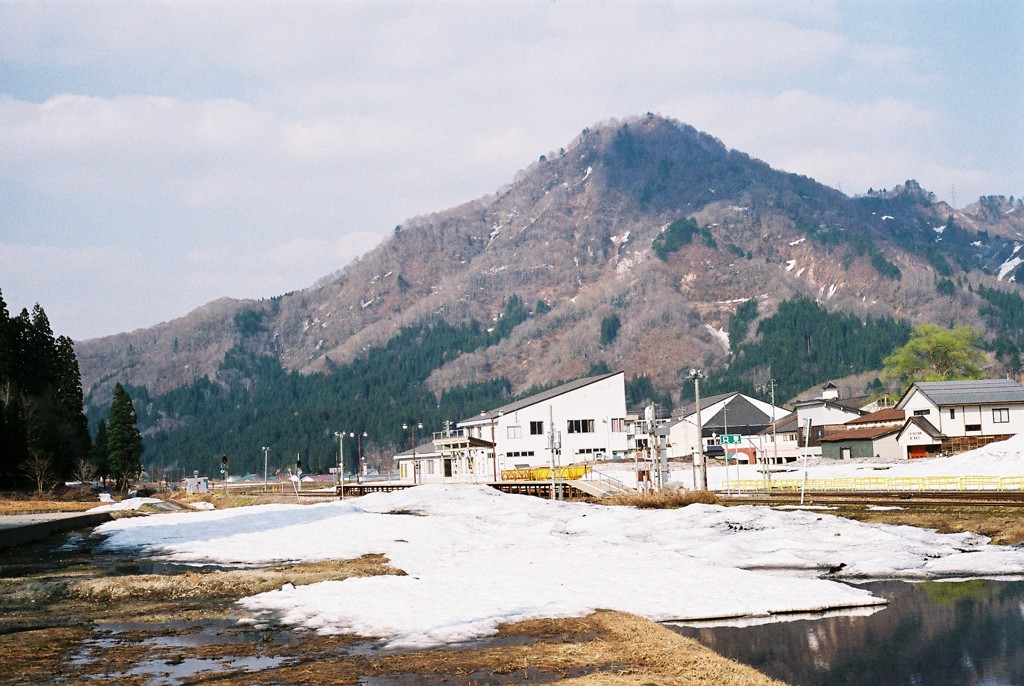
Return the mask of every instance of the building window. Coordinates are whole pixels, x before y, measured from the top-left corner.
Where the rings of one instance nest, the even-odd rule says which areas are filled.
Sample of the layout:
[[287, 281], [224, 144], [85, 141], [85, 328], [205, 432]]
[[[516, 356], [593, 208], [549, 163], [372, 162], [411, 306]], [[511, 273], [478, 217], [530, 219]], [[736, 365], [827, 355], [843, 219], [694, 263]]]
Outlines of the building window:
[[617, 433], [624, 433], [626, 430], [625, 422], [625, 418], [611, 418], [611, 431]]
[[569, 434], [578, 433], [594, 433], [594, 419], [578, 419], [576, 420], [568, 420], [567, 425], [567, 430]]
[[926, 416], [930, 414], [930, 409], [920, 409], [918, 410], [914, 410], [913, 415], [916, 416]]
[[964, 426], [966, 432], [981, 432], [981, 424], [968, 424]]
[[530, 435], [543, 435], [544, 431], [544, 421], [530, 421], [529, 426], [530, 431]]
[[955, 419], [955, 408], [950, 408], [949, 411], [949, 418], [951, 419]]
[[435, 460], [426, 460], [426, 470], [427, 474], [432, 475], [435, 473]]
[[522, 437], [521, 426], [507, 426], [507, 438], [512, 439], [517, 439]]
[[994, 423], [1009, 423], [1009, 412], [1008, 408], [994, 408], [992, 411], [992, 418]]
[[644, 449], [648, 448], [649, 443], [647, 438], [640, 439], [639, 438], [635, 440], [635, 445], [637, 449]]
[[511, 451], [504, 454], [509, 458], [534, 457], [536, 452], [532, 451]]

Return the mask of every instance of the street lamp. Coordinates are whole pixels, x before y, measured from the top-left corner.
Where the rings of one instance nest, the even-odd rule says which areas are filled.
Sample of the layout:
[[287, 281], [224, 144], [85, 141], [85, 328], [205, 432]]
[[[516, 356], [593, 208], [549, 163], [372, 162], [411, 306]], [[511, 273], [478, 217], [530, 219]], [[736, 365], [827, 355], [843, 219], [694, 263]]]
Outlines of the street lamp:
[[688, 379], [694, 381], [695, 391], [696, 421], [698, 437], [698, 452], [700, 467], [700, 482], [701, 490], [708, 491], [708, 485], [707, 470], [702, 433], [703, 429], [701, 419], [700, 397], [699, 384], [704, 375], [702, 371], [698, 369], [693, 368], [689, 370]]
[[496, 416], [499, 418], [503, 416], [504, 412], [500, 411], [496, 415], [482, 410], [481, 417], [489, 417], [490, 421], [492, 452], [492, 460], [494, 476], [494, 481], [499, 482], [499, 474], [496, 447], [495, 422]]
[[407, 423], [403, 423], [402, 428], [404, 430], [411, 430], [412, 440], [413, 482], [414, 480], [414, 485], [419, 483], [419, 470], [420, 470], [416, 453], [416, 428], [423, 429], [423, 424], [410, 421]]
[[357, 482], [360, 484], [366, 475], [365, 462], [361, 445], [361, 439], [368, 436], [367, 431], [357, 435], [357, 454], [359, 471], [357, 474]]
[[[337, 468], [337, 474], [339, 481], [341, 499], [344, 499], [344, 467], [343, 442], [346, 432], [344, 430], [334, 433], [339, 439], [339, 448]], [[354, 437], [354, 433], [349, 433], [349, 437]]]
[[[777, 427], [775, 412], [775, 396], [776, 380], [771, 377], [766, 384], [761, 387], [760, 391], [770, 390], [771, 395], [772, 415], [773, 464], [778, 464], [778, 448], [776, 431]], [[768, 483], [768, 490], [770, 495], [771, 489], [771, 468], [766, 468], [763, 473]]]

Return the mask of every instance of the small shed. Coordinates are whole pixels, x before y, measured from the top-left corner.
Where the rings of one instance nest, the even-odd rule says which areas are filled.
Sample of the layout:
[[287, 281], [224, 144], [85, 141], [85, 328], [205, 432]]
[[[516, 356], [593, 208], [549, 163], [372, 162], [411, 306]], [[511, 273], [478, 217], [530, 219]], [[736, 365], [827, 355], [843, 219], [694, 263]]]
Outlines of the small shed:
[[186, 489], [186, 494], [204, 494], [209, 492], [209, 478], [206, 476], [185, 477]]
[[842, 459], [861, 458], [866, 457], [897, 458], [901, 456], [901, 450], [896, 438], [900, 430], [899, 426], [883, 426], [841, 430], [822, 436], [820, 440], [823, 458]]

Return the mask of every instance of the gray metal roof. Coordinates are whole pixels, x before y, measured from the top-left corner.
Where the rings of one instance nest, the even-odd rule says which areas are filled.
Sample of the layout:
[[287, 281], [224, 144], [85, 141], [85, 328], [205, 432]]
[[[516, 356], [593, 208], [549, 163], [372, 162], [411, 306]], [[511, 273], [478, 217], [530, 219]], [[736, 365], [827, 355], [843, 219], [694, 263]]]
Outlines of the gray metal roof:
[[897, 405], [898, 408], [909, 396], [915, 387], [937, 406], [951, 406], [1008, 403], [1024, 403], [1024, 386], [1012, 379], [985, 379], [983, 380], [927, 382], [917, 382], [911, 386]]
[[484, 413], [487, 417], [476, 416], [467, 418], [457, 422], [458, 426], [484, 421], [489, 422], [491, 417], [500, 414], [509, 414], [530, 406], [609, 378], [625, 372], [618, 371], [605, 374], [576, 380], [513, 402]]
[[718, 428], [727, 429], [731, 427], [737, 428], [742, 427], [760, 427], [771, 424], [771, 417], [753, 404], [745, 397], [736, 393], [714, 416], [706, 420], [702, 419], [705, 428]]

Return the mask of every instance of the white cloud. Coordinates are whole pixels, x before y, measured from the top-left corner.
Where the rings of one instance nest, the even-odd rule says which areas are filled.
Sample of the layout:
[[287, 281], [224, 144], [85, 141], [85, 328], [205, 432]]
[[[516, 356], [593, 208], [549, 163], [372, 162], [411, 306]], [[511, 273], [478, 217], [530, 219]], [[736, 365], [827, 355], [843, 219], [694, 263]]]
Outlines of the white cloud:
[[[0, 237], [7, 243], [0, 262], [4, 292], [41, 287], [35, 299], [91, 297], [90, 307], [108, 309], [109, 316], [83, 315], [73, 329], [94, 333], [96, 320], [123, 321], [135, 305], [120, 299], [136, 291], [154, 295], [137, 325], [173, 316], [221, 295], [257, 297], [297, 289], [338, 268], [409, 217], [434, 212], [494, 191], [541, 155], [567, 145], [585, 126], [649, 111], [680, 119], [778, 167], [856, 192], [914, 177], [941, 196], [954, 183], [963, 199], [984, 192], [1012, 192], [1012, 182], [1024, 183], [1018, 168], [975, 153], [967, 132], [956, 130], [950, 113], [955, 85], [928, 47], [875, 34], [851, 32], [851, 13], [874, 11], [831, 2], [752, 3], [748, 2], [626, 3], [603, 1], [452, 3], [76, 3], [0, 3]], [[140, 267], [122, 265], [117, 283], [93, 277], [77, 256], [106, 263], [90, 249], [115, 245]], [[65, 252], [45, 258], [49, 279], [36, 279], [7, 263], [16, 245], [29, 252], [47, 244]]]

